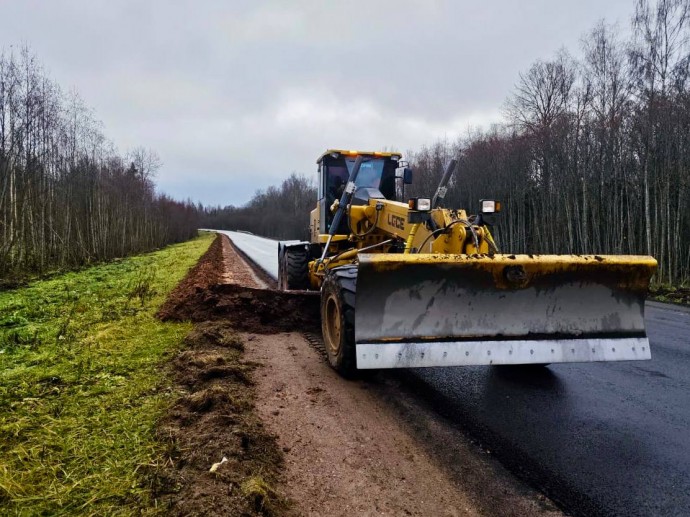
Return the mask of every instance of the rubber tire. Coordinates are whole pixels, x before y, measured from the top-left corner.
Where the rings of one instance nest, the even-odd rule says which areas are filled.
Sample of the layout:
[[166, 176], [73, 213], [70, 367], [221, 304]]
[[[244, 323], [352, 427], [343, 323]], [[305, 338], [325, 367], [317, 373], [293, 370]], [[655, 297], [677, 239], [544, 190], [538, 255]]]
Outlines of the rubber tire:
[[354, 308], [355, 298], [357, 266], [344, 266], [330, 271], [324, 280], [321, 290], [321, 315], [323, 339], [329, 364], [343, 377], [352, 378], [356, 376], [358, 372], [356, 365], [356, 349], [354, 335], [355, 307]]
[[294, 246], [296, 247], [284, 247], [279, 270], [279, 286], [280, 290], [306, 290], [310, 287], [308, 266], [309, 262], [309, 255], [306, 247]]

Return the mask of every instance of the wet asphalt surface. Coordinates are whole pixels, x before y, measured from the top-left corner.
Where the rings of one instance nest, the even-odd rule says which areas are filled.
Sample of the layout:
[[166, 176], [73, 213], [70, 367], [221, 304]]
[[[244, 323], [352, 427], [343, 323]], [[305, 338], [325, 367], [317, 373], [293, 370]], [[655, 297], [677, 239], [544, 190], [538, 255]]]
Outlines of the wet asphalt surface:
[[444, 417], [469, 434], [523, 480], [547, 494], [567, 512], [575, 515], [666, 516], [690, 516], [690, 310], [669, 305], [647, 303], [646, 323], [652, 351], [652, 361], [552, 365], [545, 368], [506, 368], [474, 367], [415, 369], [405, 374], [411, 388]]
[[[386, 373], [400, 377], [414, 394], [458, 429], [458, 433], [467, 434], [525, 482], [542, 491], [568, 513], [574, 515], [659, 516], [690, 516], [690, 309], [651, 302], [646, 307], [645, 321], [652, 351], [652, 360], [646, 361], [549, 365], [545, 368], [526, 367], [470, 367], [418, 369]], [[265, 270], [277, 259], [276, 242], [252, 236], [229, 235], [250, 257], [266, 261]]]

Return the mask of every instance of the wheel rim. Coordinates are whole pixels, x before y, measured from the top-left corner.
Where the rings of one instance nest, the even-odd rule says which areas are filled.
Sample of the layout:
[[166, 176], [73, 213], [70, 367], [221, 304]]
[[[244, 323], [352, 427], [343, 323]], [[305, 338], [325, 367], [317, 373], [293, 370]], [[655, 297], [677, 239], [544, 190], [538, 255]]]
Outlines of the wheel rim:
[[326, 302], [326, 320], [325, 322], [327, 342], [327, 346], [332, 356], [337, 356], [340, 348], [341, 340], [341, 334], [342, 330], [341, 326], [340, 307], [338, 301], [334, 295], [330, 295]]

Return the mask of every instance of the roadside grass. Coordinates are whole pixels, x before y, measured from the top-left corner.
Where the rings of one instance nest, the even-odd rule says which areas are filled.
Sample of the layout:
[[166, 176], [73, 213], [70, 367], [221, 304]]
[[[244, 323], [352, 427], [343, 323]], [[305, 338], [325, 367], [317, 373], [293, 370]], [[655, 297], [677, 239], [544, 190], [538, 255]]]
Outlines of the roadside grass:
[[690, 285], [673, 286], [665, 284], [651, 286], [649, 292], [649, 297], [654, 300], [661, 302], [683, 305], [690, 305]]
[[213, 235], [204, 233], [196, 239], [157, 251], [32, 283], [24, 288], [0, 293], [0, 514], [40, 515], [81, 514], [87, 515], [144, 513], [156, 511], [150, 488], [164, 445], [155, 441], [155, 423], [175, 397], [170, 380], [161, 375], [161, 363], [181, 348], [184, 335], [192, 328], [189, 324], [159, 321], [153, 316], [166, 297], [212, 243]]

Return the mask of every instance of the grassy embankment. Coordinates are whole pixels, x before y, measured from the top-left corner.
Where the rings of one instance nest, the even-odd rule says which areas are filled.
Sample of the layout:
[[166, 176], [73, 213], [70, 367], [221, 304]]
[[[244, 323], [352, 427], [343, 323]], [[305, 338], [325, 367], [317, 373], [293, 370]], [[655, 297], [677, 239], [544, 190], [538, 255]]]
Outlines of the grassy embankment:
[[161, 456], [161, 445], [155, 440], [155, 423], [175, 397], [159, 366], [182, 346], [183, 336], [192, 328], [189, 324], [160, 322], [152, 316], [168, 294], [209, 247], [213, 236], [206, 235], [159, 251], [39, 281], [21, 289], [0, 293], [0, 514], [132, 514], [154, 505], [147, 482]]
[[690, 305], [690, 286], [684, 286], [654, 285], [650, 287], [649, 298], [661, 302], [686, 305]]

